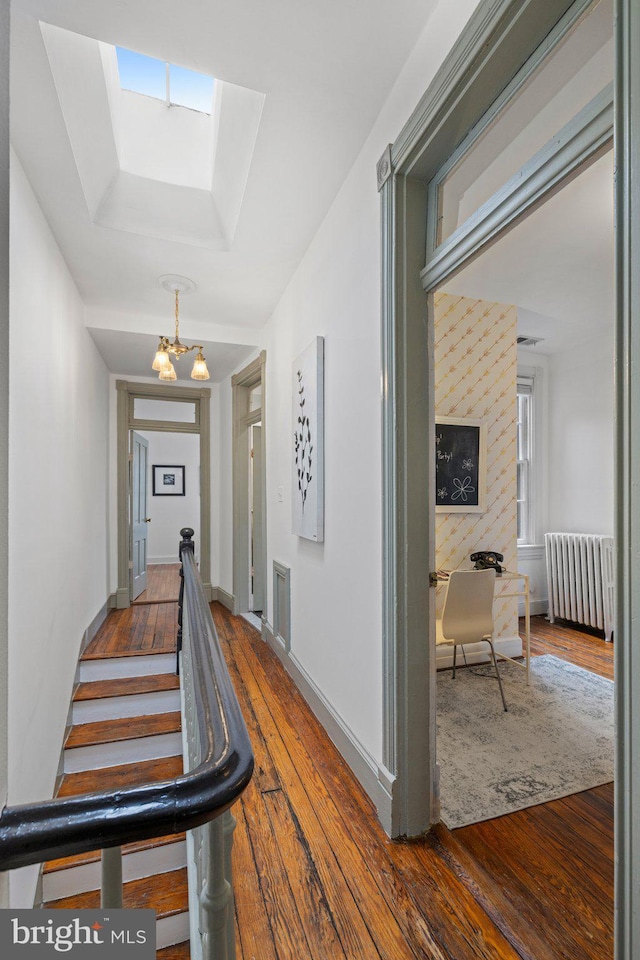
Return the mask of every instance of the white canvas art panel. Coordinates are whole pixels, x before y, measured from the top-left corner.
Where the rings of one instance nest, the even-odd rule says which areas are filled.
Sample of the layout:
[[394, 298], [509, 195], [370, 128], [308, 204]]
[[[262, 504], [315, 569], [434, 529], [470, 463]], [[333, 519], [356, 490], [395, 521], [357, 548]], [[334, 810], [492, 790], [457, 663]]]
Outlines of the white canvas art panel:
[[292, 511], [292, 528], [295, 535], [318, 542], [324, 541], [324, 337], [318, 337], [295, 359], [293, 366], [293, 441]]

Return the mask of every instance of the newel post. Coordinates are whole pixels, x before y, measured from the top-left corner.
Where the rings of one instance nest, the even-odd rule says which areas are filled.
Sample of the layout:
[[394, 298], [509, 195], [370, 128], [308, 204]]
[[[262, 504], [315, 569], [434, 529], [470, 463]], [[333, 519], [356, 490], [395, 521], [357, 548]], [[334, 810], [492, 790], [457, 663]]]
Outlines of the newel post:
[[176, 674], [179, 674], [179, 670], [180, 654], [182, 649], [183, 629], [184, 584], [184, 574], [182, 562], [182, 556], [183, 550], [190, 549], [193, 553], [194, 549], [193, 536], [195, 531], [191, 528], [182, 528], [180, 532], [181, 538], [179, 546], [179, 558], [181, 562], [180, 573], [180, 583], [178, 603], [178, 620], [177, 643], [177, 651]]

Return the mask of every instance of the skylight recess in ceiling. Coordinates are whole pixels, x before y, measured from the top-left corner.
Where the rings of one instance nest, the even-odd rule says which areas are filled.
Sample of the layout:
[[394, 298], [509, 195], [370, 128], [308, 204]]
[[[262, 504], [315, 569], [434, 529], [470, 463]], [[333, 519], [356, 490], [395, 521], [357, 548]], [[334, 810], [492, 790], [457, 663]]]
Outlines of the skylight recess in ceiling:
[[120, 84], [122, 89], [163, 100], [169, 105], [186, 107], [204, 113], [211, 114], [213, 100], [214, 78], [120, 47], [116, 47]]

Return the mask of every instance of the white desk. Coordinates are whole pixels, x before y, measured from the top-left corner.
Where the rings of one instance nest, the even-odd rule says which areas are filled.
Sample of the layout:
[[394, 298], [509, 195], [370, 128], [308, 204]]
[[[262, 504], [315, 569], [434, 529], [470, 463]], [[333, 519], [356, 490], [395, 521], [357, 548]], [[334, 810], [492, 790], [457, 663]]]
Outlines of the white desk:
[[526, 670], [526, 684], [530, 685], [530, 599], [529, 576], [518, 572], [504, 571], [500, 577], [496, 577], [496, 585], [501, 581], [511, 581], [516, 584], [523, 583], [521, 588], [516, 587], [512, 590], [508, 592], [501, 592], [495, 595], [498, 597], [524, 597], [525, 605], [525, 663], [497, 652], [498, 657], [503, 660], [507, 660]]
[[[530, 685], [530, 597], [529, 576], [525, 574], [504, 570], [501, 576], [496, 576], [496, 585], [505, 582], [513, 582], [516, 586], [507, 592], [494, 592], [494, 598], [523, 597], [525, 602], [525, 653], [524, 662], [505, 655], [496, 650], [496, 655], [499, 659], [508, 661], [526, 670], [526, 684]], [[450, 571], [439, 570], [437, 574], [437, 583], [446, 582]]]

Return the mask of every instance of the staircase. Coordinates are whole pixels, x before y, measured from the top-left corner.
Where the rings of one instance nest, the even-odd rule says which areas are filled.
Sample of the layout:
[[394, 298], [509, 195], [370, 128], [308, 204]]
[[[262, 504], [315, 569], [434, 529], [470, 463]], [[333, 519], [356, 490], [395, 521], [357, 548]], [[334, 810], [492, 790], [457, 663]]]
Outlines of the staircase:
[[[175, 674], [175, 653], [132, 653], [128, 655], [106, 656], [85, 653], [80, 662], [79, 683], [73, 698], [72, 727], [65, 745], [64, 773], [57, 796], [65, 796], [173, 778], [182, 772], [182, 750], [179, 681]], [[156, 908], [158, 955], [166, 960], [181, 960], [189, 957], [189, 926], [185, 834], [134, 843], [123, 848], [123, 907]], [[100, 906], [100, 850], [45, 863], [43, 875], [44, 908], [82, 908]]]

